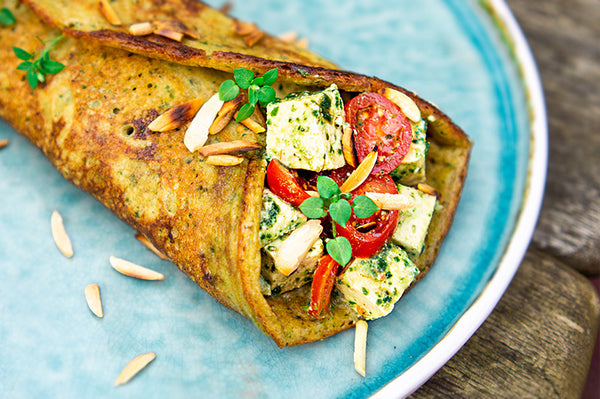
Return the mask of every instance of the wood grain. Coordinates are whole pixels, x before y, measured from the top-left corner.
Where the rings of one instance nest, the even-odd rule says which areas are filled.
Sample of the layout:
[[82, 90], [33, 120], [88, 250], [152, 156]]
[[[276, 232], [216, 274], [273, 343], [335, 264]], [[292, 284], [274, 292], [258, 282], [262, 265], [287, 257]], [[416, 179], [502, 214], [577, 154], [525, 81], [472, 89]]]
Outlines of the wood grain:
[[548, 111], [550, 144], [548, 177], [544, 203], [534, 239], [535, 247], [555, 256], [565, 263], [589, 276], [600, 276], [600, 1], [596, 0], [507, 0], [528, 39], [537, 61], [545, 90]]
[[459, 353], [411, 397], [416, 398], [436, 398], [441, 397], [466, 398], [578, 398], [583, 391], [591, 359], [594, 340], [598, 332], [600, 312], [600, 302], [592, 285], [585, 277], [549, 256], [537, 251], [529, 251], [518, 273], [494, 312]]

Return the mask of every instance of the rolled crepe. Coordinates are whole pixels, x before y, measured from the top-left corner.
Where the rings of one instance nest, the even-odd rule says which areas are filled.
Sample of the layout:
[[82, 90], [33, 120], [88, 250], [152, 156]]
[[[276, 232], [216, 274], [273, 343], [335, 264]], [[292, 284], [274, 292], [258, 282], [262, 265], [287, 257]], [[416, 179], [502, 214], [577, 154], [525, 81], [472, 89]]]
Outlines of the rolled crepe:
[[[107, 24], [92, 2], [79, 0], [62, 9], [64, 1], [43, 2], [26, 0], [41, 19], [23, 4], [13, 1], [8, 4], [19, 22], [11, 27], [0, 27], [0, 115], [41, 149], [65, 177], [94, 196], [122, 219], [144, 235], [194, 281], [224, 305], [244, 315], [281, 347], [300, 344], [325, 338], [353, 325], [358, 317], [344, 302], [335, 300], [325, 319], [315, 320], [303, 309], [309, 303], [310, 285], [284, 294], [264, 297], [260, 291], [261, 255], [258, 234], [266, 165], [258, 152], [248, 153], [240, 165], [227, 167], [209, 165], [201, 155], [189, 152], [182, 142], [187, 125], [169, 132], [154, 133], [146, 129], [149, 123], [168, 108], [198, 98], [207, 99], [217, 92], [221, 82], [232, 77], [229, 71], [238, 67], [248, 67], [259, 73], [277, 66], [283, 84], [296, 91], [326, 87], [333, 83], [350, 94], [390, 87], [403, 91], [415, 100], [428, 124], [429, 154], [427, 160], [427, 183], [440, 192], [440, 205], [434, 214], [423, 253], [416, 261], [422, 276], [432, 264], [451, 224], [467, 168], [470, 144], [465, 134], [435, 107], [411, 93], [378, 79], [322, 67], [327, 62], [298, 48], [288, 47], [271, 37], [252, 47], [229, 37], [229, 31], [211, 35], [204, 48], [202, 37], [182, 44], [153, 37], [137, 38]], [[61, 34], [68, 34], [51, 53], [52, 58], [67, 66], [33, 91], [27, 83], [24, 72], [16, 69], [20, 61], [13, 54], [12, 45], [32, 51], [41, 47], [37, 37], [47, 40]], [[156, 2], [118, 2], [120, 16], [127, 24], [153, 18], [166, 9], [188, 26], [198, 26], [187, 18], [191, 0]], [[242, 139], [263, 144], [264, 138], [232, 121], [222, 132], [209, 138], [209, 143]], [[196, 19], [217, 14], [220, 22], [233, 20], [200, 4]], [[228, 46], [227, 55], [216, 55], [215, 46]], [[186, 5], [182, 12], [173, 5]], [[183, 60], [181, 54], [192, 54]]]

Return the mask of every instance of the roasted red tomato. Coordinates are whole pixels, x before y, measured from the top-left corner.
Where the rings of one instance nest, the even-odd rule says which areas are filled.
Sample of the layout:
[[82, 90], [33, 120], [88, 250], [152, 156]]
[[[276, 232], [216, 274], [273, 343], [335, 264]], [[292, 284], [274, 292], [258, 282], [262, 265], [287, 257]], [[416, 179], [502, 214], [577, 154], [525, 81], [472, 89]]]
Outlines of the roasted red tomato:
[[369, 92], [361, 94], [349, 101], [345, 107], [346, 119], [353, 129], [354, 143], [359, 163], [371, 152], [377, 150], [378, 158], [372, 173], [385, 174], [390, 172], [398, 166], [408, 152], [412, 139], [412, 129], [409, 121], [399, 107], [381, 94]]
[[[392, 236], [398, 223], [399, 217], [399, 211], [378, 210], [371, 217], [363, 219], [357, 218], [353, 213], [344, 227], [336, 223], [336, 229], [338, 234], [348, 239], [352, 248], [352, 253], [353, 257], [367, 258], [375, 255]], [[368, 192], [387, 193], [398, 194], [398, 188], [389, 175], [379, 176], [371, 175], [362, 185], [352, 192], [353, 197], [364, 194]]]
[[312, 316], [316, 318], [323, 318], [329, 308], [331, 300], [331, 293], [336, 280], [339, 268], [339, 264], [328, 255], [325, 255], [320, 258], [313, 278], [311, 290], [311, 301], [308, 312]]
[[266, 174], [268, 187], [272, 192], [284, 200], [297, 207], [305, 200], [311, 197], [301, 186], [293, 173], [289, 170], [277, 159], [272, 159], [267, 168]]

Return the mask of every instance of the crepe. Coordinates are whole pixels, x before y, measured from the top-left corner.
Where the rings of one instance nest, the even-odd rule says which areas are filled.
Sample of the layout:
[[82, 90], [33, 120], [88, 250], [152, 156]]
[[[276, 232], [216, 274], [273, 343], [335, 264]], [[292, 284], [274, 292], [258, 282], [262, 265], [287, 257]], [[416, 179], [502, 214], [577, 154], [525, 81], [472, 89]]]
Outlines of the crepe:
[[[325, 338], [353, 325], [358, 317], [341, 300], [334, 300], [330, 311], [322, 321], [311, 318], [303, 308], [308, 305], [310, 286], [277, 296], [263, 297], [260, 288], [261, 255], [258, 235], [265, 166], [259, 152], [247, 153], [242, 164], [230, 168], [208, 165], [203, 156], [189, 152], [183, 143], [185, 127], [164, 133], [151, 133], [146, 126], [168, 108], [196, 98], [207, 99], [217, 92], [221, 82], [231, 78], [230, 70], [248, 66], [259, 74], [275, 66], [280, 72], [280, 81], [297, 91], [327, 87], [333, 82], [349, 94], [389, 87], [404, 91], [415, 100], [429, 124], [428, 183], [441, 194], [440, 205], [433, 218], [423, 253], [416, 261], [422, 277], [432, 264], [451, 223], [466, 173], [470, 142], [464, 133], [435, 107], [411, 93], [378, 79], [332, 69], [330, 63], [301, 49], [269, 37], [251, 47], [228, 36], [227, 28], [210, 35], [210, 41], [167, 42], [157, 37], [135, 37], [107, 24], [90, 1], [66, 2], [27, 1], [43, 22], [21, 3], [8, 2], [17, 20], [17, 25], [0, 28], [0, 115], [38, 146], [65, 177], [94, 196], [122, 219], [139, 231], [193, 280], [221, 303], [245, 316], [281, 347], [300, 344]], [[124, 22], [131, 23], [165, 14], [189, 26], [195, 26], [192, 15], [207, 24], [212, 18], [232, 23], [230, 18], [189, 0], [113, 2]], [[66, 65], [65, 69], [34, 90], [29, 87], [23, 72], [16, 69], [20, 61], [13, 54], [12, 46], [30, 50], [41, 48], [37, 37], [47, 40], [62, 33], [71, 36], [62, 40], [52, 52], [52, 58]], [[264, 138], [232, 121], [221, 133], [210, 137], [210, 142], [242, 139], [263, 144]], [[214, 49], [228, 45], [226, 56]]]

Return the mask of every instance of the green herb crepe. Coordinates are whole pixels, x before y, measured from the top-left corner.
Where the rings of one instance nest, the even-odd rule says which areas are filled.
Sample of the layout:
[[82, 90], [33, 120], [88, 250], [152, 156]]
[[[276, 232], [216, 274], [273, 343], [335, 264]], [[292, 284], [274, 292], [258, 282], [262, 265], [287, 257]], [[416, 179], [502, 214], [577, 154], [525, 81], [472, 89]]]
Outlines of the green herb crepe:
[[[326, 87], [333, 83], [350, 94], [394, 86], [375, 78], [318, 67], [331, 65], [317, 56], [269, 37], [251, 47], [231, 35], [231, 19], [194, 1], [121, 1], [112, 3], [125, 24], [160, 18], [177, 19], [189, 28], [197, 29], [199, 37], [181, 44], [152, 36], [140, 38], [126, 34], [126, 28], [112, 27], [102, 17], [95, 1], [26, 1], [42, 19], [36, 17], [24, 3], [7, 3], [17, 20], [16, 25], [0, 27], [0, 115], [38, 146], [65, 177], [94, 196], [121, 218], [143, 234], [185, 273], [224, 305], [244, 315], [280, 346], [296, 345], [325, 338], [353, 325], [357, 317], [339, 301], [334, 301], [331, 311], [323, 320], [313, 320], [302, 307], [308, 306], [310, 285], [282, 295], [266, 298], [261, 294], [259, 283], [261, 265], [258, 233], [265, 166], [258, 153], [246, 153], [243, 164], [232, 167], [220, 167], [207, 164], [202, 156], [188, 151], [182, 142], [186, 126], [172, 132], [151, 133], [146, 126], [168, 108], [196, 98], [207, 99], [217, 92], [221, 82], [231, 78], [230, 70], [246, 66], [259, 74], [277, 66], [282, 81], [298, 91]], [[441, 203], [434, 215], [424, 251], [417, 261], [422, 276], [432, 264], [453, 217], [466, 171], [470, 144], [463, 132], [435, 107], [407, 92], [414, 99], [429, 123], [428, 183], [441, 193]], [[52, 59], [65, 64], [65, 69], [32, 90], [20, 69], [12, 45], [32, 52], [42, 49], [38, 38], [46, 40], [62, 34], [72, 37], [63, 39], [51, 52]], [[220, 133], [210, 137], [209, 142], [241, 139], [262, 143], [264, 138], [247, 130], [238, 131], [238, 123], [233, 121]], [[209, 21], [217, 21], [222, 28], [215, 31]]]

